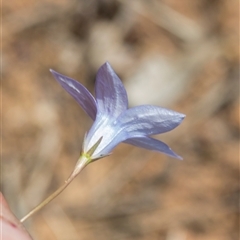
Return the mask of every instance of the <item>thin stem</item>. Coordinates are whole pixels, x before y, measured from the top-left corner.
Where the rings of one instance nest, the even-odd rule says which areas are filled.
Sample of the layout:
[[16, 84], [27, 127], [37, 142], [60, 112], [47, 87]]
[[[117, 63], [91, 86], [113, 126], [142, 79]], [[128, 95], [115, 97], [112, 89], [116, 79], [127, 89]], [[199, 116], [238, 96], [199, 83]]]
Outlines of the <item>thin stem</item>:
[[51, 201], [63, 191], [71, 182], [74, 178], [70, 178], [66, 181], [64, 182], [66, 183], [59, 188], [52, 194], [37, 206], [25, 216], [19, 221], [22, 222], [23, 222], [28, 218], [38, 211]]
[[31, 216], [42, 208], [56, 197], [69, 185], [72, 181], [81, 171], [88, 163], [86, 161], [87, 159], [83, 157], [80, 157], [76, 165], [74, 170], [70, 176], [65, 182], [64, 185], [63, 185], [59, 188], [47, 198], [42, 202], [38, 205], [31, 211], [20, 220], [21, 224], [23, 222]]

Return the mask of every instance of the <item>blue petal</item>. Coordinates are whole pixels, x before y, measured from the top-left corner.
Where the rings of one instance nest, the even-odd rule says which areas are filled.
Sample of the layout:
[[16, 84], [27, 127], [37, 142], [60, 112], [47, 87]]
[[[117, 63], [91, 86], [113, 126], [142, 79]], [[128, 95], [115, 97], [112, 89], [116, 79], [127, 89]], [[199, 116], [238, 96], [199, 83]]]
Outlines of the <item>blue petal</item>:
[[[116, 146], [121, 142], [126, 142], [130, 139], [143, 138], [146, 136], [165, 132], [171, 130], [180, 124], [185, 115], [166, 109], [149, 105], [145, 105], [129, 109], [125, 111], [115, 120], [111, 118], [111, 116], [102, 115], [97, 116], [97, 118], [89, 132], [86, 138], [84, 150], [86, 151], [88, 148], [94, 145], [97, 139], [103, 137], [101, 142], [99, 146], [94, 155], [105, 155], [109, 154], [112, 150]], [[138, 140], [138, 146], [144, 146], [150, 148], [154, 141], [158, 141], [153, 139], [151, 145]], [[171, 154], [171, 152], [166, 146], [164, 149], [166, 153]]]
[[155, 150], [156, 151], [161, 152], [175, 158], [182, 160], [182, 157], [181, 157], [174, 152], [172, 150], [168, 145], [156, 139], [149, 137], [142, 137], [140, 138], [134, 138], [128, 139], [125, 141], [124, 142], [135, 146], [151, 150]]
[[127, 134], [128, 138], [140, 137], [145, 135], [153, 135], [162, 133], [167, 132], [173, 129], [179, 125], [182, 121], [184, 119], [185, 115], [174, 111], [159, 107], [150, 105], [141, 105], [127, 110], [121, 114], [117, 120], [117, 124], [121, 126], [121, 131]]
[[112, 68], [108, 62], [106, 62], [106, 63], [102, 65], [98, 71], [96, 79], [95, 92], [97, 104], [97, 107], [100, 115], [101, 114], [108, 115], [114, 118], [118, 117], [123, 111], [127, 109], [128, 105], [128, 100], [126, 91], [121, 81]]
[[55, 71], [50, 69], [51, 72], [55, 78], [66, 91], [75, 99], [89, 116], [94, 120], [95, 120], [97, 111], [96, 102], [94, 98], [90, 92], [81, 84], [73, 79], [58, 73]]

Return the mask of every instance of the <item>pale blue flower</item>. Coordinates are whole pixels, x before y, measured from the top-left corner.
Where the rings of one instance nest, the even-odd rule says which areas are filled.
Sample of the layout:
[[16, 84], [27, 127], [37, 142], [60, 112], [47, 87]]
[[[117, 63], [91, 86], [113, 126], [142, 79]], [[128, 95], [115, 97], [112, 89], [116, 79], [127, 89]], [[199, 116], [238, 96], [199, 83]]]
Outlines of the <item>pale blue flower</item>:
[[95, 88], [95, 99], [92, 95], [82, 84], [70, 78], [51, 70], [52, 73], [56, 79], [65, 90], [74, 97], [87, 114], [91, 117], [94, 122], [90, 130], [86, 133], [83, 145], [82, 154], [89, 162], [103, 157], [109, 155], [116, 146], [122, 142], [136, 146], [164, 153], [175, 158], [182, 159], [175, 153], [164, 143], [150, 136], [167, 132], [178, 126], [186, 115], [157, 106], [147, 105], [143, 105], [131, 108], [128, 108], [128, 100], [126, 91], [121, 81], [108, 62], [101, 66], [97, 74]]

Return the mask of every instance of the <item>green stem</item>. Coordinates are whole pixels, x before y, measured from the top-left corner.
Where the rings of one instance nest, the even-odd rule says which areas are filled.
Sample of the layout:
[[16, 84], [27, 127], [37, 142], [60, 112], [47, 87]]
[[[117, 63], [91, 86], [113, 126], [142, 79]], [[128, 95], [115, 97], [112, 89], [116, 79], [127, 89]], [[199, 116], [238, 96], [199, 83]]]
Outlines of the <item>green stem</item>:
[[42, 202], [38, 205], [31, 211], [20, 220], [21, 224], [23, 222], [31, 216], [42, 208], [46, 205], [61, 193], [72, 181], [81, 171], [88, 163], [88, 159], [83, 156], [81, 157], [80, 157], [76, 165], [74, 170], [70, 176], [65, 182], [64, 185], [63, 185], [59, 188], [47, 198]]

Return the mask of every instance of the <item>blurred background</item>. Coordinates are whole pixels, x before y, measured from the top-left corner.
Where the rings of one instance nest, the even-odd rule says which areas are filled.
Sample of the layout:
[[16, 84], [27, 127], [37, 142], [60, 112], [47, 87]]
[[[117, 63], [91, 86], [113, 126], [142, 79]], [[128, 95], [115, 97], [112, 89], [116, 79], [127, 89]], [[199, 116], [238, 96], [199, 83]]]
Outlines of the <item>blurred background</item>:
[[105, 240], [148, 240], [238, 240], [239, 152], [239, 81], [238, 36], [239, 31], [238, 14], [238, 0], [206, 0], [133, 0], [63, 0], [21, 1], [3, 1], [3, 13], [2, 114], [3, 139], [2, 162], [2, 190], [16, 216], [21, 218], [56, 189], [63, 184], [72, 170], [79, 156], [84, 135], [93, 122], [77, 104], [75, 100], [62, 89], [50, 74], [49, 68], [76, 79], [93, 92], [96, 72], [105, 61], [109, 62], [122, 80], [128, 92], [130, 107], [142, 104], [152, 104], [170, 108], [188, 115], [183, 123], [173, 131], [156, 137], [170, 145], [184, 160], [180, 161], [161, 154], [123, 144], [119, 145], [111, 156], [89, 165], [63, 193], [41, 211], [25, 222], [26, 227], [35, 240], [90, 240], [94, 239]]

